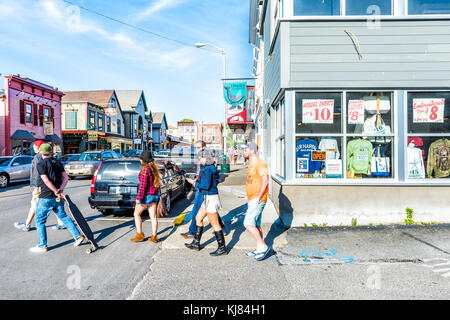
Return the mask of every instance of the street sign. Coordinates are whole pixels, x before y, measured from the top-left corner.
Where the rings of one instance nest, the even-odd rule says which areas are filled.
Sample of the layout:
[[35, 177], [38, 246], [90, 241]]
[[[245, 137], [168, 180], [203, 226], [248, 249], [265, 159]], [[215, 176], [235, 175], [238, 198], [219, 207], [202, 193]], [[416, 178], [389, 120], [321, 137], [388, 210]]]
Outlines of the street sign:
[[43, 125], [44, 131], [44, 135], [53, 135], [54, 133], [53, 122], [51, 121], [46, 121], [48, 122], [44, 122], [44, 127]]

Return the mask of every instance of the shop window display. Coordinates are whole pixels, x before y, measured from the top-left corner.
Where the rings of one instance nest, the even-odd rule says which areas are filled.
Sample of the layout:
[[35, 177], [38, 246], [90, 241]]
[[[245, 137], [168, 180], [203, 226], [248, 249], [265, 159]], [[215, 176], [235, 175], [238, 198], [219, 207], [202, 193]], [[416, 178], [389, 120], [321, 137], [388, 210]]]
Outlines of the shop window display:
[[407, 177], [410, 179], [418, 179], [431, 178], [446, 179], [450, 178], [450, 92], [408, 92], [408, 120]]

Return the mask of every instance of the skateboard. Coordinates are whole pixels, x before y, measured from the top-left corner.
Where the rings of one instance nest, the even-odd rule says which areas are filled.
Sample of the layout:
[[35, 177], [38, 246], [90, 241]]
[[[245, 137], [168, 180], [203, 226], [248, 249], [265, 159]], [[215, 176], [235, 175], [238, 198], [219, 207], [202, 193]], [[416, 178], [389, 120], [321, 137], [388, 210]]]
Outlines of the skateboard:
[[90, 254], [98, 249], [99, 247], [96, 241], [95, 241], [93, 233], [82, 214], [76, 205], [72, 201], [68, 195], [65, 195], [64, 198], [67, 204], [69, 214], [75, 222], [77, 227], [82, 235], [90, 242], [91, 248], [86, 250], [86, 253]]

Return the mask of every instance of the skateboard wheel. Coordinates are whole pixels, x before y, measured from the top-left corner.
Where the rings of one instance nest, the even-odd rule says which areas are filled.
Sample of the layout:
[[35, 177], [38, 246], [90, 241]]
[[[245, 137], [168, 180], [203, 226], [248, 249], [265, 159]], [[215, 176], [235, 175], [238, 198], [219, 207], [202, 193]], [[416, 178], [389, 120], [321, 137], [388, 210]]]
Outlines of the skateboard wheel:
[[92, 253], [92, 249], [87, 249], [86, 252], [88, 254]]

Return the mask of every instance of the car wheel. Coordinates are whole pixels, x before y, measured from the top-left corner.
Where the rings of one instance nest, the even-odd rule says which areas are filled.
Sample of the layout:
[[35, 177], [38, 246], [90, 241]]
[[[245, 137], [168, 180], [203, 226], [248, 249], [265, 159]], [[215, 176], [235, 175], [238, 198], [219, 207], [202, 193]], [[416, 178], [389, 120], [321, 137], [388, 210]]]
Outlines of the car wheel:
[[165, 200], [166, 209], [169, 214], [171, 207], [171, 195], [172, 194], [168, 193]]
[[0, 188], [4, 188], [8, 186], [9, 182], [9, 177], [5, 174], [0, 174]]

